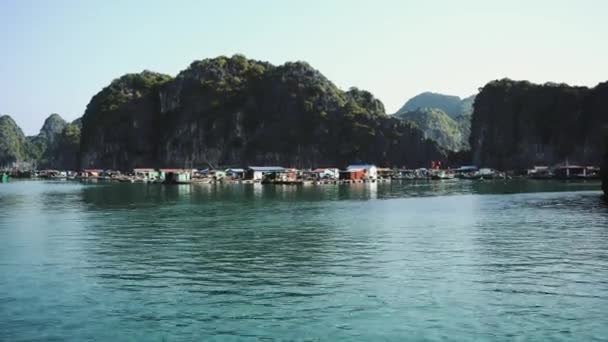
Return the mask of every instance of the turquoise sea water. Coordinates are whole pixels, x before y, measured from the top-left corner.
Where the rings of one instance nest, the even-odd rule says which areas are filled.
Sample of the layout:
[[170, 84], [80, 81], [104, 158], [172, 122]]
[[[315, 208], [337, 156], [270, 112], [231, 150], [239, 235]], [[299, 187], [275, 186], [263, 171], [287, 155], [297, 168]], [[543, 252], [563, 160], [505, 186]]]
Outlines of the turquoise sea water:
[[535, 181], [470, 182], [466, 181], [315, 186], [210, 185], [170, 186], [135, 184], [84, 185], [79, 183], [26, 181], [0, 185], [0, 341], [239, 341], [310, 340], [335, 341], [474, 340], [587, 341], [608, 339], [608, 208], [599, 200], [599, 183], [567, 183]]

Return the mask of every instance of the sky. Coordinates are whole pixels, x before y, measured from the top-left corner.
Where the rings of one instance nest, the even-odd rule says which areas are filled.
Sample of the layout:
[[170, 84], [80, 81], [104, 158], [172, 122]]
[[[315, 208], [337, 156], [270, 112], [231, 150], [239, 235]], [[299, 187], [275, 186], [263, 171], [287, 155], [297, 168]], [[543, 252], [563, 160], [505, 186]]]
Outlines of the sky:
[[251, 58], [278, 64], [299, 60], [306, 61], [343, 89], [353, 86], [370, 91], [384, 103], [388, 113], [394, 112], [410, 98], [426, 90], [465, 97], [475, 93], [489, 81], [506, 77], [541, 83], [549, 81], [591, 86], [608, 79], [608, 0], [519, 0], [501, 1], [479, 0], [366, 0], [276, 0], [176, 1], [138, 0], [0, 0], [0, 114], [10, 114], [28, 135], [37, 133], [49, 113], [58, 113], [69, 121], [83, 115], [90, 98], [116, 78], [126, 73], [140, 72], [145, 69], [175, 75], [195, 60], [239, 53]]

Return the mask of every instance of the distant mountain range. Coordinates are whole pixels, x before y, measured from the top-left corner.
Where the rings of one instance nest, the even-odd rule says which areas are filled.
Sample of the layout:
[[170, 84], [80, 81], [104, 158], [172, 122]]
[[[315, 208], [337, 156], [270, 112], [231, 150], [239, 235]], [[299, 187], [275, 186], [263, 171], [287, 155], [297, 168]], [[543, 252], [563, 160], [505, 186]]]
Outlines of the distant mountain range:
[[473, 104], [475, 99], [475, 95], [462, 99], [460, 97], [456, 96], [430, 92], [424, 92], [408, 100], [395, 114], [403, 114], [407, 112], [415, 111], [422, 108], [432, 108], [441, 110], [449, 116], [453, 118], [463, 115], [471, 115], [473, 112]]
[[469, 140], [471, 117], [473, 110], [473, 106], [475, 99], [475, 95], [462, 99], [457, 96], [447, 95], [429, 92], [424, 92], [407, 101], [394, 116], [403, 120], [410, 122], [423, 131], [425, 137], [431, 139], [447, 150], [452, 151], [461, 151], [469, 149]]
[[59, 114], [51, 114], [45, 121], [38, 135], [26, 137], [23, 132], [13, 119], [7, 115], [0, 116], [0, 166], [9, 166], [15, 163], [26, 163], [33, 167], [44, 168], [68, 168], [72, 169], [78, 167], [78, 156], [80, 141], [80, 119], [68, 124]]

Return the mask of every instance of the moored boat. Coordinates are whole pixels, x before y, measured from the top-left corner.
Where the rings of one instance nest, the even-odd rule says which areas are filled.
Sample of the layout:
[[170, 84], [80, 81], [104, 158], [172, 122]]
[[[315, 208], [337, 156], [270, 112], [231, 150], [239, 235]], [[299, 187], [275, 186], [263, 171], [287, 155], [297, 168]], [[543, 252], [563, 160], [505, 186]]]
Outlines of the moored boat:
[[454, 179], [455, 177], [454, 173], [449, 172], [442, 170], [441, 171], [435, 172], [431, 175], [431, 179], [436, 180], [447, 180]]

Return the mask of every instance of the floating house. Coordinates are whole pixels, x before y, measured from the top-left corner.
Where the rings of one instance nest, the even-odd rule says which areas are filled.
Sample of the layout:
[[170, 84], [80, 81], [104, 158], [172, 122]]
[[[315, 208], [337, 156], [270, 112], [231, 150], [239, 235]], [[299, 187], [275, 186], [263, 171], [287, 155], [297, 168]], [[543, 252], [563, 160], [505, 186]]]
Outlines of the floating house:
[[208, 173], [208, 177], [209, 177], [215, 180], [221, 180], [225, 178], [226, 178], [226, 172], [223, 170], [210, 170]]
[[121, 177], [122, 175], [122, 173], [120, 171], [116, 170], [104, 170], [99, 174], [101, 177], [108, 178], [112, 178]]
[[379, 178], [389, 179], [393, 177], [395, 173], [393, 169], [387, 168], [377, 168], [377, 174]]
[[193, 170], [189, 169], [160, 169], [160, 180], [167, 184], [186, 184], [190, 183], [192, 178]]
[[555, 168], [554, 173], [555, 177], [560, 179], [581, 178], [587, 178], [587, 169], [585, 166], [571, 165], [566, 165], [564, 166], [560, 166]]
[[258, 181], [262, 181], [265, 177], [278, 178], [280, 174], [288, 173], [286, 169], [282, 167], [272, 166], [249, 166], [245, 172], [245, 179], [249, 180]]
[[293, 182], [297, 180], [298, 178], [298, 174], [300, 174], [300, 170], [293, 168], [288, 168], [290, 169], [286, 169], [284, 173], [279, 173], [278, 176], [277, 180], [282, 181], [289, 182]]
[[148, 181], [155, 181], [159, 180], [161, 174], [154, 169], [152, 168], [137, 168], [133, 170], [134, 175], [136, 178]]
[[103, 174], [103, 170], [99, 169], [84, 169], [83, 171], [82, 169], [81, 176], [84, 178], [92, 178], [99, 177]]
[[42, 170], [38, 172], [38, 176], [41, 178], [52, 178], [56, 179], [63, 178], [67, 178], [68, 176], [67, 172], [63, 171], [55, 170]]
[[314, 178], [318, 179], [322, 179], [331, 180], [339, 179], [340, 175], [340, 172], [338, 168], [318, 168], [311, 171], [311, 172]]
[[396, 177], [397, 179], [408, 180], [426, 180], [431, 178], [431, 172], [426, 169], [423, 168], [419, 169], [401, 169], [396, 172]]
[[527, 176], [533, 179], [545, 179], [552, 178], [553, 174], [548, 166], [535, 166], [531, 169], [527, 170]]
[[245, 170], [241, 168], [229, 168], [224, 171], [227, 178], [228, 177], [234, 179], [241, 179], [245, 178]]
[[339, 179], [342, 180], [361, 180], [365, 179], [366, 174], [365, 170], [361, 169], [354, 169], [348, 170], [349, 169], [340, 171], [339, 175]]
[[357, 164], [353, 165], [349, 165], [346, 170], [347, 171], [352, 171], [363, 170], [364, 172], [364, 178], [362, 179], [372, 180], [376, 180], [378, 177], [378, 170], [376, 166], [375, 165], [367, 164]]
[[209, 176], [210, 172], [211, 172], [209, 168], [204, 169], [194, 170], [192, 176], [194, 178], [204, 178]]
[[600, 168], [598, 167], [590, 166], [586, 168], [586, 178], [595, 179], [599, 179], [600, 177]]

